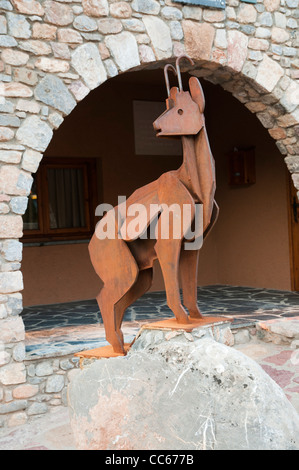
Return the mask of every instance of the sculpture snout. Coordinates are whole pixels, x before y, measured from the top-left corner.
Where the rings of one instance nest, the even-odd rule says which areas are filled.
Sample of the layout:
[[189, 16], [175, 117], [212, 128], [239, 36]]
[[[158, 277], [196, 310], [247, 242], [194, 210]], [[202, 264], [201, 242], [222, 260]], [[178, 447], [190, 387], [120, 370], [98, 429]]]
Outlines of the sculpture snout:
[[161, 127], [160, 120], [159, 118], [157, 119], [153, 122], [153, 127], [156, 134], [157, 137], [161, 132], [162, 130]]

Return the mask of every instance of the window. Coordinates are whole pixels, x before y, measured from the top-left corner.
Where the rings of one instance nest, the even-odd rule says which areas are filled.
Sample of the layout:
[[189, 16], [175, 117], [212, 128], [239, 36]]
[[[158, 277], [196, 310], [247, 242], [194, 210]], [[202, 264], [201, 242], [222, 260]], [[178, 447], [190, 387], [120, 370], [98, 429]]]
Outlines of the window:
[[42, 241], [83, 239], [91, 236], [95, 227], [95, 210], [97, 202], [96, 187], [96, 164], [95, 159], [87, 159], [71, 158], [67, 159], [55, 158], [45, 158], [35, 176], [30, 195], [27, 210], [23, 217], [24, 227], [24, 241]]

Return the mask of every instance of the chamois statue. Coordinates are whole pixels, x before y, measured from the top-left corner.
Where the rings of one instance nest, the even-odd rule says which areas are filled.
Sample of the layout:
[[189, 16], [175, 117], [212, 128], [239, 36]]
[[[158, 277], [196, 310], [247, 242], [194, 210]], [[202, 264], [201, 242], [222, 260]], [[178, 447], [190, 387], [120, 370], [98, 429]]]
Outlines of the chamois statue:
[[[183, 163], [179, 169], [164, 173], [156, 180], [136, 190], [126, 201], [126, 208], [121, 204], [114, 208], [113, 213], [106, 213], [99, 223], [102, 227], [107, 222], [109, 217], [113, 217], [115, 222], [115, 237], [99, 239], [96, 229], [89, 245], [90, 258], [96, 272], [104, 284], [97, 298], [104, 324], [107, 341], [111, 344], [115, 353], [126, 354], [121, 326], [125, 310], [148, 290], [152, 283], [154, 259], [158, 259], [163, 275], [168, 304], [179, 324], [187, 324], [192, 319], [202, 318], [197, 302], [197, 274], [199, 249], [186, 249], [186, 234], [192, 228], [180, 221], [179, 227], [175, 227], [175, 216], [169, 223], [169, 237], [163, 237], [161, 223], [164, 209], [174, 204], [183, 210], [184, 205], [190, 207], [191, 223], [195, 220], [196, 204], [202, 204], [202, 219], [201, 232], [195, 236], [205, 238], [217, 219], [219, 210], [214, 198], [216, 186], [214, 161], [210, 148], [205, 125], [204, 113], [205, 101], [202, 88], [197, 78], [193, 76], [189, 80], [189, 91], [183, 91], [180, 69], [180, 61], [184, 58], [194, 63], [188, 56], [182, 55], [176, 59], [176, 68], [170, 64], [165, 65], [164, 72], [167, 90], [166, 110], [153, 124], [157, 137], [172, 137], [181, 138], [183, 151]], [[144, 234], [152, 224], [156, 224], [155, 237], [130, 236], [125, 229], [130, 220], [129, 209], [134, 204], [142, 204], [147, 210], [138, 234]], [[169, 68], [177, 77], [179, 87], [169, 87], [168, 72]], [[180, 298], [179, 276], [180, 274], [183, 294], [183, 306]], [[179, 236], [172, 236], [174, 227], [179, 230]], [[148, 210], [151, 205], [157, 208], [154, 214]], [[189, 315], [184, 307], [188, 309]]]

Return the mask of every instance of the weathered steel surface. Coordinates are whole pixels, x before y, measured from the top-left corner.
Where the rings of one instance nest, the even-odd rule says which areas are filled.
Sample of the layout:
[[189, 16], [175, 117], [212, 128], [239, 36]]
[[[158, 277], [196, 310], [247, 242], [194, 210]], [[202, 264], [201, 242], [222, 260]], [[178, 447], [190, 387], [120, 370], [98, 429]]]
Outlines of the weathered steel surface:
[[[115, 213], [106, 214], [102, 220], [104, 224], [107, 217], [115, 217], [115, 238], [99, 239], [95, 233], [89, 245], [90, 257], [95, 270], [104, 283], [103, 287], [97, 298], [104, 323], [106, 338], [116, 353], [125, 354], [123, 335], [121, 331], [121, 326], [125, 310], [148, 290], [152, 283], [153, 265], [155, 258], [159, 261], [163, 275], [168, 304], [179, 324], [188, 324], [189, 318], [198, 319], [203, 318], [197, 306], [197, 285], [198, 249], [186, 250], [184, 241], [190, 227], [180, 221], [180, 226], [174, 226], [176, 217], [170, 218], [169, 238], [163, 238], [162, 223], [163, 207], [169, 207], [174, 204], [183, 211], [184, 205], [189, 207], [194, 221], [196, 203], [203, 204], [203, 223], [201, 235], [205, 238], [217, 219], [218, 207], [214, 200], [216, 186], [214, 160], [211, 152], [205, 127], [204, 112], [205, 102], [201, 85], [196, 77], [189, 78], [189, 91], [183, 91], [180, 69], [180, 61], [184, 58], [192, 62], [188, 56], [180, 56], [176, 62], [176, 68], [170, 65], [165, 66], [165, 76], [168, 95], [166, 102], [166, 110], [153, 124], [157, 137], [178, 137], [182, 138], [183, 154], [183, 162], [179, 170], [169, 171], [151, 183], [135, 191], [128, 199], [125, 208], [121, 205], [115, 208]], [[139, 233], [143, 234], [152, 223], [156, 223], [155, 238], [132, 237], [126, 232], [130, 219], [128, 212], [131, 204], [142, 204], [147, 209], [146, 214], [140, 222]], [[169, 88], [168, 73], [169, 68], [177, 75], [179, 87]], [[184, 307], [181, 302], [179, 288], [179, 276], [181, 277]], [[153, 214], [149, 209], [154, 203], [158, 210]], [[179, 237], [171, 236], [179, 231]]]

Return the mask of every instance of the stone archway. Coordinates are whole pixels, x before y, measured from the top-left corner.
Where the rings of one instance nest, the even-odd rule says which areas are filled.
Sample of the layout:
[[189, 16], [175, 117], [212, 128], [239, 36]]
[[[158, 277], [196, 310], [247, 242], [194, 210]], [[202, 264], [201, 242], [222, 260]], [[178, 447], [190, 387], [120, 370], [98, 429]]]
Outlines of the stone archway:
[[21, 271], [22, 245], [19, 240], [22, 236], [22, 219], [32, 183], [32, 173], [36, 172], [42, 157], [55, 131], [81, 100], [107, 79], [125, 71], [141, 69], [145, 67], [161, 67], [184, 51], [195, 60], [195, 66], [188, 69], [190, 73], [220, 85], [231, 93], [256, 115], [275, 141], [292, 175], [295, 186], [299, 189], [299, 98], [297, 44], [295, 31], [297, 27], [298, 0], [288, 0], [284, 7], [279, 0], [265, 0], [254, 5], [235, 0], [228, 0], [226, 10], [216, 10], [167, 2], [137, 0], [116, 2], [104, 0], [45, 1], [25, 0], [0, 1], [1, 82], [0, 87], [0, 280], [0, 410], [7, 411], [5, 390], [12, 398], [9, 410], [26, 409], [26, 403], [20, 404], [20, 394], [13, 391], [26, 382], [24, 328], [21, 317], [23, 280]]

